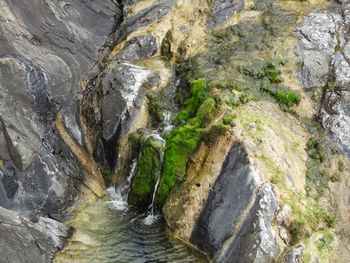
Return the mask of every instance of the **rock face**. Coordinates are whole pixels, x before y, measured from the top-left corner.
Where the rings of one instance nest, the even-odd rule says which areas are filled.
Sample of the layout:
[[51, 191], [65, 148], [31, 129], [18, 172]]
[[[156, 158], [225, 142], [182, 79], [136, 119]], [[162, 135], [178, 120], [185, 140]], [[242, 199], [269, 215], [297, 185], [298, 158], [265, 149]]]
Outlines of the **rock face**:
[[325, 86], [329, 78], [329, 70], [332, 60], [332, 56], [337, 45], [337, 33], [342, 19], [340, 14], [324, 12], [325, 13], [313, 13], [305, 17], [302, 25], [295, 30], [295, 34], [300, 40], [296, 50], [297, 55], [301, 57], [302, 62], [301, 79], [302, 84], [307, 90], [316, 87], [321, 87]]
[[98, 50], [104, 43], [107, 36], [113, 29], [121, 14], [118, 6], [111, 1], [96, 1], [90, 3], [74, 0], [71, 4], [47, 0], [25, 3], [18, 1], [3, 1], [0, 7], [1, 30], [0, 87], [1, 85], [0, 98], [1, 104], [0, 111], [1, 133], [0, 131], [1, 158], [4, 164], [1, 168], [3, 177], [0, 187], [0, 205], [13, 209], [33, 211], [50, 215], [59, 218], [78, 195], [78, 190], [85, 176], [79, 163], [67, 145], [63, 141], [54, 123], [58, 111], [62, 115], [67, 131], [78, 143], [82, 145], [82, 135], [78, 125], [76, 97], [80, 89], [80, 80], [88, 75], [98, 59]]
[[91, 162], [90, 154], [83, 148], [83, 135], [79, 126], [78, 105], [77, 100], [81, 87], [81, 80], [97, 75], [98, 71], [97, 62], [100, 48], [104, 48], [106, 39], [121, 19], [122, 13], [118, 4], [114, 1], [82, 1], [76, 0], [67, 2], [46, 0], [36, 0], [28, 2], [3, 0], [0, 4], [0, 178], [0, 206], [17, 211], [32, 218], [40, 217], [39, 222], [34, 224], [10, 211], [0, 208], [1, 224], [1, 253], [6, 262], [28, 262], [28, 258], [34, 262], [49, 262], [54, 252], [63, 246], [61, 239], [67, 236], [67, 228], [46, 216], [59, 220], [65, 219], [74, 206], [83, 202], [83, 196], [92, 196], [101, 194], [104, 188], [104, 183], [99, 172]]
[[70, 228], [61, 223], [48, 218], [40, 217], [36, 223], [31, 222], [12, 211], [0, 207], [0, 245], [1, 257], [0, 262], [16, 262], [20, 263], [31, 262], [51, 262], [57, 249], [62, 249], [65, 244], [65, 240], [71, 233]]
[[211, 21], [209, 21], [209, 25], [211, 26], [215, 26], [224, 22], [227, 20], [234, 14], [241, 11], [244, 7], [244, 1], [242, 0], [214, 0], [212, 4], [213, 6], [213, 12]]
[[319, 112], [319, 117], [325, 129], [329, 131], [333, 137], [343, 148], [350, 155], [350, 129], [348, 124], [350, 119], [349, 99], [350, 85], [350, 45], [348, 39], [349, 25], [350, 27], [349, 17], [350, 7], [348, 1], [343, 1], [339, 13], [333, 12], [314, 13], [307, 16], [301, 26], [295, 30], [296, 34], [300, 40], [296, 50], [303, 63], [300, 79], [303, 85], [307, 89], [315, 88], [322, 89], [323, 95]]
[[260, 178], [256, 171], [252, 168], [244, 146], [240, 143], [236, 143], [227, 156], [218, 179], [209, 195], [205, 205], [193, 231], [190, 241], [202, 251], [206, 252], [210, 258], [216, 262], [239, 262], [243, 259], [247, 262], [268, 262], [276, 258], [279, 252], [279, 248], [276, 242], [275, 234], [272, 228], [272, 222], [275, 216], [277, 210], [278, 202], [271, 186], [267, 184], [260, 186]]
[[125, 60], [132, 61], [144, 59], [151, 57], [157, 52], [157, 46], [156, 39], [154, 36], [150, 35], [142, 35], [144, 36], [139, 36], [134, 38], [127, 42], [126, 46], [124, 48], [116, 57], [117, 60]]

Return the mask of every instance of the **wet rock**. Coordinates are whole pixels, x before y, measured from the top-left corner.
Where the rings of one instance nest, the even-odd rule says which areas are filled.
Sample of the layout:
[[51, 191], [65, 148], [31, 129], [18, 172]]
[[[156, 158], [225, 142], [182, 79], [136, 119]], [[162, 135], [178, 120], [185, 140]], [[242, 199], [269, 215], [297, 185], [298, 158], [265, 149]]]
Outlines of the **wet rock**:
[[156, 39], [154, 36], [150, 35], [142, 35], [144, 36], [139, 36], [134, 38], [127, 42], [126, 46], [124, 48], [116, 57], [117, 60], [124, 60], [133, 61], [145, 59], [154, 56], [157, 51], [157, 44]]
[[259, 188], [260, 182], [259, 176], [251, 165], [245, 149], [241, 143], [236, 143], [229, 153], [223, 165], [222, 171], [211, 192], [193, 231], [190, 241], [202, 251], [208, 254], [209, 258], [217, 262], [266, 262], [277, 257], [279, 250], [275, 240], [275, 236], [272, 226], [272, 220], [274, 219], [278, 202], [271, 186], [266, 184]]
[[315, 87], [322, 87], [326, 85], [329, 75], [329, 69], [332, 62], [332, 57], [337, 44], [337, 32], [342, 21], [342, 18], [340, 14], [328, 12], [324, 12], [322, 13], [313, 13], [305, 17], [302, 25], [295, 30], [295, 34], [300, 40], [296, 49], [297, 55], [301, 58], [302, 66], [300, 77], [302, 85], [307, 89]]
[[[147, 26], [153, 23], [158, 22], [169, 12], [176, 2], [175, 0], [167, 0], [165, 1], [158, 1], [148, 7], [147, 7], [132, 15], [127, 17], [123, 22], [115, 33], [114, 43], [117, 44], [124, 40], [133, 32], [139, 29]], [[136, 2], [131, 0], [131, 3]], [[127, 9], [129, 5], [126, 5]]]
[[[69, 3], [47, 0], [26, 2], [16, 0], [3, 2], [0, 6], [0, 54], [0, 161], [5, 164], [0, 166], [2, 177], [0, 183], [0, 205], [29, 214], [48, 214], [53, 217], [63, 219], [75, 203], [80, 202], [79, 191], [87, 188], [85, 179], [89, 177], [77, 158], [63, 139], [54, 123], [58, 112], [62, 115], [66, 131], [73, 140], [82, 145], [83, 140], [77, 117], [77, 97], [81, 89], [80, 81], [88, 76], [98, 61], [98, 51], [104, 45], [108, 34], [114, 29], [116, 21], [120, 20], [122, 14], [116, 1], [73, 1]], [[93, 192], [93, 188], [87, 191]]]
[[1, 262], [12, 262], [16, 263], [35, 262], [51, 262], [56, 251], [63, 248], [65, 244], [65, 239], [72, 233], [69, 227], [52, 219], [40, 217], [36, 223], [32, 223], [27, 219], [12, 211], [0, 207], [0, 240]]
[[118, 133], [118, 137], [124, 135], [133, 119], [139, 112], [141, 106], [144, 100], [147, 90], [157, 86], [158, 82], [158, 75], [155, 73], [138, 66], [124, 62], [122, 63], [111, 63], [102, 74], [101, 79], [101, 86], [103, 95], [102, 102], [102, 111], [103, 127], [102, 138], [107, 141], [109, 140]]
[[214, 0], [212, 4], [213, 8], [213, 12], [211, 21], [209, 21], [208, 25], [211, 26], [215, 26], [220, 24], [224, 22], [230, 18], [233, 15], [238, 12], [242, 11], [244, 7], [244, 0]]
[[128, 203], [139, 207], [143, 209], [148, 208], [151, 203], [156, 184], [158, 180], [160, 180], [164, 149], [165, 147], [165, 141], [161, 138], [157, 136], [153, 135], [149, 135], [145, 134], [146, 140], [141, 143], [141, 147], [140, 154], [137, 165], [136, 172], [131, 181], [130, 190], [128, 198]]

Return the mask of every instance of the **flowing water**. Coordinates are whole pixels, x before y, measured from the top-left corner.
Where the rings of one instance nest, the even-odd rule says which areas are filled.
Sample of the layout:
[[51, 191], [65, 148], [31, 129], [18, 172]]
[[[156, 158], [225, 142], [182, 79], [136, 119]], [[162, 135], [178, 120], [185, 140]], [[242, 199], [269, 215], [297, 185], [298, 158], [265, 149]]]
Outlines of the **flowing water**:
[[160, 215], [156, 216], [151, 220], [147, 220], [149, 214], [141, 214], [134, 208], [128, 205], [118, 189], [113, 188], [109, 188], [104, 198], [96, 202], [90, 204], [84, 209], [78, 212], [76, 216], [69, 224], [76, 229], [75, 233], [65, 249], [58, 254], [54, 262], [67, 263], [71, 262], [88, 263], [100, 263], [159, 262], [207, 262], [203, 257], [180, 242], [171, 238], [166, 228], [165, 222]]

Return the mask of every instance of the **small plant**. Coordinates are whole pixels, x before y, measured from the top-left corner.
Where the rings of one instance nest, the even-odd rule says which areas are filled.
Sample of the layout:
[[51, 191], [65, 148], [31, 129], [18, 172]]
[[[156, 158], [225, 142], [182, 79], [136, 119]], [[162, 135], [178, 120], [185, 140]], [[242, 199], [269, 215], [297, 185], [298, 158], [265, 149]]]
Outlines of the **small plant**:
[[324, 149], [320, 140], [318, 140], [315, 138], [310, 138], [306, 145], [307, 147], [307, 152], [310, 158], [323, 162], [325, 160], [326, 154]]
[[210, 146], [214, 145], [218, 137], [226, 133], [228, 129], [228, 127], [227, 125], [219, 124], [218, 125], [214, 125], [205, 132], [203, 133], [202, 138], [203, 142]]
[[334, 240], [334, 237], [332, 233], [328, 232], [327, 232], [323, 234], [323, 235], [316, 243], [317, 250], [322, 253], [324, 252], [328, 252], [332, 251], [333, 247], [332, 245]]
[[339, 160], [338, 163], [338, 171], [342, 173], [343, 172], [345, 171], [345, 164], [343, 160]]
[[242, 104], [245, 104], [252, 100], [252, 98], [248, 95], [244, 93], [240, 95], [239, 100]]
[[287, 106], [287, 107], [291, 107], [300, 103], [300, 96], [298, 93], [291, 91], [279, 91], [275, 92], [274, 96], [277, 100], [278, 102]]
[[233, 121], [235, 117], [234, 115], [230, 114], [225, 114], [225, 116], [223, 118], [223, 124], [226, 125], [230, 125]]
[[291, 206], [293, 214], [292, 224], [288, 227], [292, 238], [291, 245], [294, 245], [306, 239], [311, 236], [314, 232], [322, 230], [334, 228], [336, 224], [335, 216], [329, 212], [316, 201], [308, 197], [301, 194], [297, 194], [291, 199], [286, 201]]

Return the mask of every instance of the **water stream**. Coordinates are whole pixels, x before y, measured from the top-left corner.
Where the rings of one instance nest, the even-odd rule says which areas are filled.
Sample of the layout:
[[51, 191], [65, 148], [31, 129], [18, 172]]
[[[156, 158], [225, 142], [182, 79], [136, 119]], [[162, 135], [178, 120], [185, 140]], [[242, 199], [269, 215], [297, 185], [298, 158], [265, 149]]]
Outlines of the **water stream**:
[[78, 263], [126, 263], [135, 262], [139, 263], [144, 262], [207, 262], [202, 256], [180, 242], [172, 238], [166, 228], [166, 225], [162, 217], [158, 215], [156, 220], [147, 220], [150, 216], [149, 214], [141, 213], [135, 208], [130, 206], [126, 203], [125, 198], [121, 193], [121, 189], [108, 188], [105, 197], [98, 201], [91, 203], [85, 208], [77, 213], [76, 217], [68, 223], [76, 229], [73, 236], [66, 247], [57, 255], [54, 262], [59, 263], [77, 262]]
[[[95, 263], [167, 262], [177, 263], [194, 262], [207, 262], [204, 256], [172, 237], [161, 214], [155, 210], [155, 202], [156, 192], [160, 181], [161, 171], [159, 170], [157, 174], [157, 181], [154, 187], [152, 201], [146, 212], [140, 213], [137, 208], [130, 206], [127, 202], [132, 178], [135, 174], [139, 157], [133, 160], [130, 166], [130, 174], [123, 184], [117, 188], [111, 187], [107, 189], [104, 197], [96, 202], [90, 203], [83, 210], [79, 211], [68, 224], [75, 228], [75, 232], [68, 244], [56, 257], [54, 262], [59, 263], [67, 263], [71, 262], [82, 263]], [[171, 124], [174, 104], [173, 100], [165, 104], [170, 107], [163, 110], [163, 120], [157, 129], [150, 130], [145, 133], [144, 141], [150, 138], [166, 143], [162, 135], [165, 132], [169, 132], [174, 126]], [[176, 87], [176, 82], [165, 91], [171, 96], [166, 96], [168, 100], [172, 100], [175, 91]], [[164, 152], [160, 152], [160, 160], [162, 164]]]

